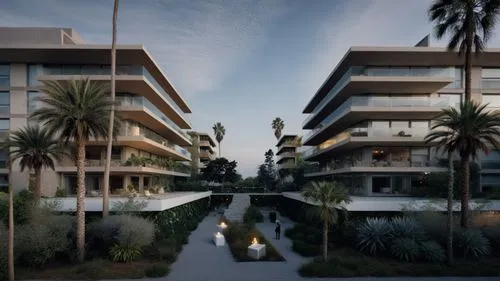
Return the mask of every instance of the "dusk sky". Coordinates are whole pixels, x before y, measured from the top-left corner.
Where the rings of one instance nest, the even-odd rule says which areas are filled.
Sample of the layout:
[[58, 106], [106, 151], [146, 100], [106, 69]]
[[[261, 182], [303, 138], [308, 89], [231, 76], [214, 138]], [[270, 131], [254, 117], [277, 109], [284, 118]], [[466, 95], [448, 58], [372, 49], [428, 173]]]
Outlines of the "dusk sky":
[[[256, 175], [257, 166], [264, 161], [264, 152], [270, 148], [275, 148], [276, 140], [271, 127], [272, 118], [281, 117], [285, 122], [284, 134], [302, 134], [301, 125], [306, 116], [301, 113], [306, 104], [350, 46], [371, 45], [412, 46], [433, 30], [426, 13], [432, 0], [348, 0], [344, 1], [296, 0], [212, 0], [121, 0], [119, 9], [118, 44], [144, 44], [193, 110], [190, 119], [195, 130], [213, 133], [211, 127], [216, 122], [220, 122], [226, 127], [226, 135], [222, 143], [222, 156], [238, 162], [238, 170], [244, 177]], [[89, 43], [111, 44], [112, 0], [8, 0], [0, 2], [0, 26], [69, 27], [76, 29]], [[488, 46], [497, 48], [500, 44], [500, 36], [494, 35]], [[446, 41], [439, 42], [433, 38], [432, 45], [444, 46]]]

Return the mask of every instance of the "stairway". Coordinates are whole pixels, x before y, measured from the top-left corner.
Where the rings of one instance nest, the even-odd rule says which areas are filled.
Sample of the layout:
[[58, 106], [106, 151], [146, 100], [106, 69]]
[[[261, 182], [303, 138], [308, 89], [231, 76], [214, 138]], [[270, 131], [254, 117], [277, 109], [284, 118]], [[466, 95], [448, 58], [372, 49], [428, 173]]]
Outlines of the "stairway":
[[251, 205], [250, 200], [250, 196], [246, 194], [234, 194], [231, 203], [225, 212], [224, 215], [229, 221], [241, 222], [243, 220], [243, 216], [246, 209]]

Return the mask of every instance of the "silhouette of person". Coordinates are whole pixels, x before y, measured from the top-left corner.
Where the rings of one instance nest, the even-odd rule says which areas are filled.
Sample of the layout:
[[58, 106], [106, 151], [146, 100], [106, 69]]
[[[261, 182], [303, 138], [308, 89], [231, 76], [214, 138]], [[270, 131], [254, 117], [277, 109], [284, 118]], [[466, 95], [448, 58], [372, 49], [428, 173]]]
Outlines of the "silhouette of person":
[[276, 236], [275, 239], [280, 240], [281, 229], [281, 225], [279, 221], [276, 222], [275, 232]]

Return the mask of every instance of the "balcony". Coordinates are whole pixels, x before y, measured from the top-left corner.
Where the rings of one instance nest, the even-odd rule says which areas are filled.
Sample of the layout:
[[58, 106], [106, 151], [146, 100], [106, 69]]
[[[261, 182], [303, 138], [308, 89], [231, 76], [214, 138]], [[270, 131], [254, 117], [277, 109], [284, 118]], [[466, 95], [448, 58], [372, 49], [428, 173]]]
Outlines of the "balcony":
[[455, 68], [451, 67], [445, 68], [375, 68], [354, 66], [350, 68], [338, 81], [329, 92], [315, 108], [303, 124], [303, 129], [311, 129], [323, 119], [327, 113], [332, 111], [342, 103], [347, 98], [353, 95], [360, 94], [368, 92], [372, 94], [427, 94], [432, 93], [454, 82], [454, 76]]
[[358, 172], [367, 173], [385, 172], [396, 173], [412, 173], [435, 172], [446, 172], [448, 168], [439, 166], [439, 162], [435, 161], [378, 161], [374, 160], [372, 161], [349, 161], [338, 163], [333, 163], [324, 167], [317, 167], [313, 170], [309, 170], [309, 173], [304, 176], [309, 177], [347, 173], [354, 173]]
[[[130, 92], [142, 95], [154, 104], [172, 120], [184, 129], [190, 129], [191, 125], [184, 112], [178, 105], [145, 68], [141, 66], [117, 66], [116, 87], [116, 92]], [[108, 68], [103, 68], [95, 66], [75, 66], [75, 68], [66, 68], [59, 66], [46, 66], [40, 68], [34, 73], [30, 73], [29, 82], [29, 86], [39, 86], [41, 81], [49, 80], [64, 81], [86, 77], [92, 80], [101, 81], [110, 81], [110, 72]]]
[[482, 79], [481, 81], [481, 85], [482, 89], [492, 89], [496, 90], [500, 89], [500, 79]]
[[284, 152], [286, 153], [282, 153], [277, 156], [277, 162], [278, 164], [287, 159], [295, 159], [296, 156], [295, 152]]
[[214, 153], [210, 153], [207, 151], [200, 151], [200, 159], [209, 160], [214, 160], [216, 158]]
[[296, 167], [296, 165], [294, 161], [288, 161], [277, 165], [278, 170], [287, 169], [292, 169]]
[[343, 130], [349, 126], [363, 120], [389, 120], [393, 119], [420, 120], [428, 120], [439, 114], [443, 108], [451, 106], [451, 101], [447, 98], [407, 97], [409, 98], [397, 97], [392, 97], [356, 96], [350, 98], [339, 107], [329, 114], [319, 125], [304, 136], [304, 145], [316, 145], [322, 142], [326, 138], [336, 134]]
[[422, 146], [426, 146], [424, 139], [426, 135], [430, 132], [429, 128], [365, 128], [359, 127], [357, 128], [351, 128], [322, 143], [321, 145], [311, 148], [304, 153], [304, 159], [310, 161], [314, 161], [337, 154], [340, 152], [347, 151], [365, 146], [376, 146], [380, 145], [387, 146], [410, 146], [408, 145]]
[[[166, 167], [152, 161], [142, 161], [145, 163], [131, 162], [130, 159], [126, 161], [112, 160], [110, 171], [113, 174], [126, 174], [130, 173], [139, 174], [152, 174], [167, 175], [189, 177], [189, 172], [185, 168], [171, 167]], [[91, 160], [87, 159], [85, 163], [87, 173], [104, 173], [105, 160]], [[67, 173], [76, 173], [76, 167], [74, 163], [67, 158], [56, 165], [55, 170], [56, 172]]]
[[180, 145], [192, 145], [189, 136], [176, 124], [171, 120], [147, 99], [141, 96], [117, 96], [116, 100], [119, 105], [117, 109], [123, 118], [133, 120], [146, 125], [171, 141]]

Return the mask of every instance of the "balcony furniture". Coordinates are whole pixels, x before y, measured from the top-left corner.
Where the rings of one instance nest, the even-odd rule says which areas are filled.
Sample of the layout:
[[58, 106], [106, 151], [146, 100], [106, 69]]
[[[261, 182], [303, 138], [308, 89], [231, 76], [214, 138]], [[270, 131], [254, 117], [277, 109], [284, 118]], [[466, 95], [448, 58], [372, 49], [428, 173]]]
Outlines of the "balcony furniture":
[[247, 255], [251, 258], [258, 260], [266, 255], [266, 245], [264, 244], [253, 244], [248, 247]]
[[213, 240], [216, 247], [224, 246], [225, 244], [225, 239], [224, 235], [219, 232], [215, 233], [214, 232]]

